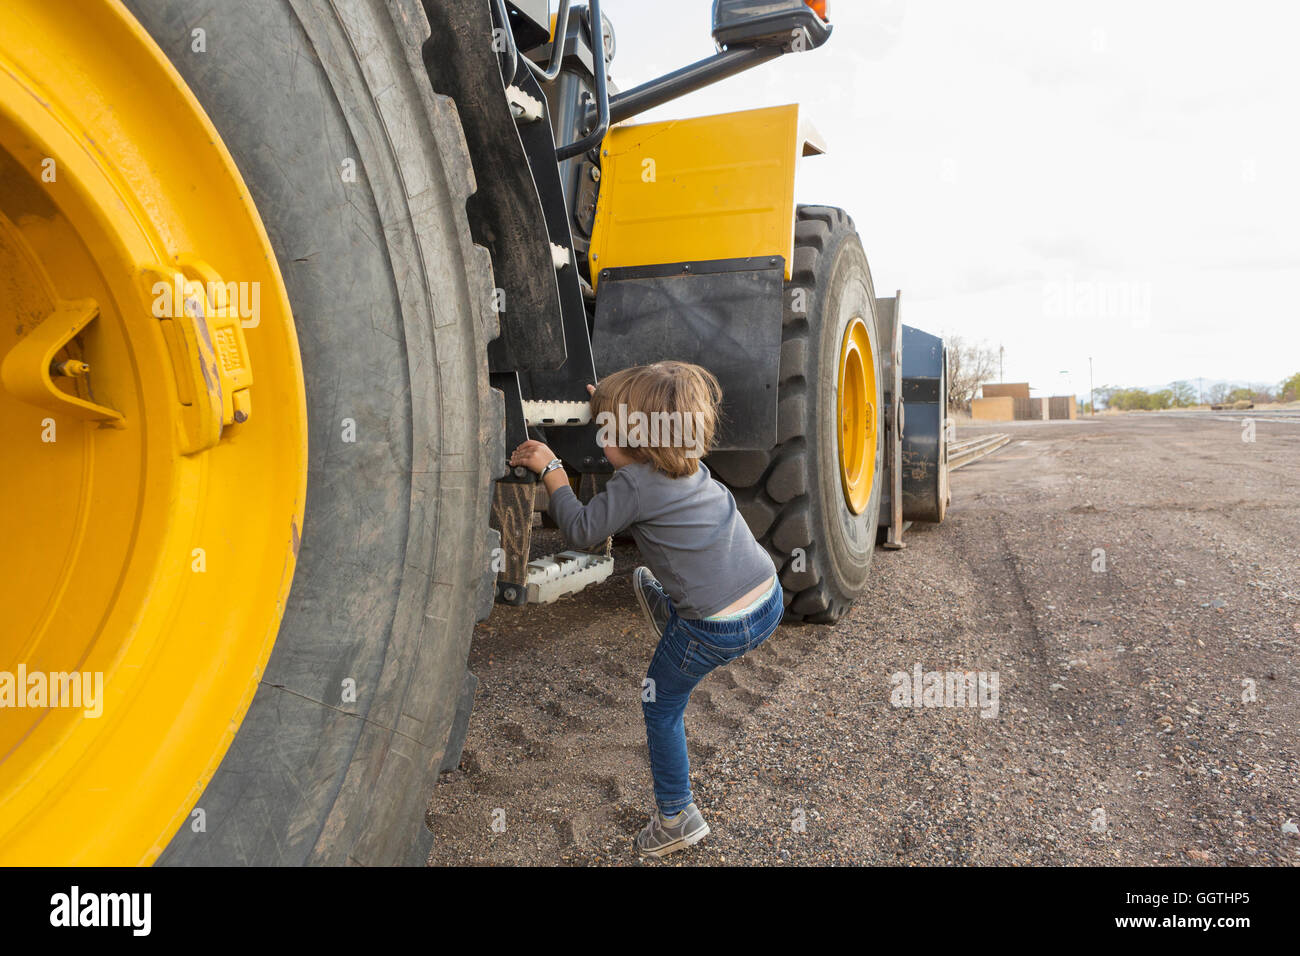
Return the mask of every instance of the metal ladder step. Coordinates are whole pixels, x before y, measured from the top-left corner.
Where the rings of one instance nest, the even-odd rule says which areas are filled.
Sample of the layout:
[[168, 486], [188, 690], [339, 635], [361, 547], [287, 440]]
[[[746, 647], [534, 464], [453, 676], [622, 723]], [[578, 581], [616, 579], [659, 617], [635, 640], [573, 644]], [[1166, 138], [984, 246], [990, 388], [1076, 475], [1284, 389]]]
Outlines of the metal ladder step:
[[528, 603], [551, 603], [560, 598], [578, 593], [588, 586], [602, 582], [608, 578], [614, 569], [614, 562], [611, 556], [569, 550], [528, 562], [525, 585]]
[[517, 125], [538, 121], [545, 116], [545, 111], [541, 102], [515, 85], [511, 85], [506, 88], [506, 98], [513, 116]]
[[590, 403], [585, 401], [547, 401], [525, 400], [521, 402], [526, 423], [528, 427], [544, 426], [542, 427], [575, 426], [588, 424], [592, 419]]

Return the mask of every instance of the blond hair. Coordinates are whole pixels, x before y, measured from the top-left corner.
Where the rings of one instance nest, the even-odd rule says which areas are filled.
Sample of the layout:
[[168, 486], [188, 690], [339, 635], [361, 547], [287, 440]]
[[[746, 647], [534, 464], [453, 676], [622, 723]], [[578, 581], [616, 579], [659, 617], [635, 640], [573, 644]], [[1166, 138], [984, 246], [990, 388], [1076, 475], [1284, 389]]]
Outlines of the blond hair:
[[605, 439], [603, 443], [625, 449], [633, 460], [645, 462], [672, 478], [694, 475], [698, 469], [698, 460], [711, 449], [720, 417], [721, 388], [715, 376], [700, 366], [677, 361], [663, 361], [621, 370], [601, 380], [591, 398], [593, 418]]

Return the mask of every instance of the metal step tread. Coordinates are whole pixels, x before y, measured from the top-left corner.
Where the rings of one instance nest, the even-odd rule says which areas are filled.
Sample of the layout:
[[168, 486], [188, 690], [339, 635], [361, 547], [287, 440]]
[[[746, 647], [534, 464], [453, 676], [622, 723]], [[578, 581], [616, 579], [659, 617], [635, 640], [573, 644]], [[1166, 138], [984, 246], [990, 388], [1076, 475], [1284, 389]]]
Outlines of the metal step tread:
[[581, 591], [588, 586], [602, 582], [609, 577], [614, 568], [614, 559], [610, 556], [569, 550], [528, 562], [525, 584], [528, 603], [551, 603], [558, 599]]
[[542, 426], [574, 426], [588, 424], [592, 419], [591, 409], [589, 401], [563, 401], [525, 400], [521, 402], [526, 423], [529, 427]]

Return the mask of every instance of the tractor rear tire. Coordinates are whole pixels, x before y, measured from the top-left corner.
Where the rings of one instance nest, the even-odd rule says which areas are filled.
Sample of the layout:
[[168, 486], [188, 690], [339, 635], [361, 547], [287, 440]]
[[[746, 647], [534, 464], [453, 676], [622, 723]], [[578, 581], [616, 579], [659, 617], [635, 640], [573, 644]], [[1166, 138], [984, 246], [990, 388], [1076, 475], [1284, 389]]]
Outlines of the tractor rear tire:
[[[502, 405], [487, 379], [486, 343], [498, 334], [489, 256], [471, 240], [464, 204], [476, 185], [453, 102], [433, 93], [420, 54], [430, 29], [419, 0], [352, 0], [345, 4], [266, 0], [195, 5], [184, 0], [125, 0], [186, 81], [221, 135], [244, 179], [272, 242], [293, 310], [300, 344], [309, 422], [307, 500], [296, 574], [271, 657], [239, 730], [210, 781], [197, 781], [195, 811], [159, 856], [164, 864], [424, 864], [432, 842], [424, 817], [440, 766], [457, 761], [475, 681], [465, 668], [472, 629], [487, 591], [491, 480], [504, 469]], [[194, 51], [196, 29], [204, 30], [204, 51]], [[207, 665], [196, 645], [195, 668]]]
[[862, 319], [869, 334], [874, 365], [874, 414], [883, 409], [880, 347], [875, 314], [875, 294], [867, 260], [852, 220], [842, 209], [805, 205], [797, 210], [792, 276], [785, 289], [779, 384], [777, 445], [769, 451], [717, 452], [707, 460], [712, 472], [731, 488], [746, 522], [777, 564], [785, 595], [787, 621], [833, 623], [843, 616], [866, 585], [876, 540], [882, 482], [883, 426], [876, 420], [874, 478], [866, 507], [856, 514], [849, 506], [841, 479], [837, 393], [838, 359], [846, 331], [855, 317]]

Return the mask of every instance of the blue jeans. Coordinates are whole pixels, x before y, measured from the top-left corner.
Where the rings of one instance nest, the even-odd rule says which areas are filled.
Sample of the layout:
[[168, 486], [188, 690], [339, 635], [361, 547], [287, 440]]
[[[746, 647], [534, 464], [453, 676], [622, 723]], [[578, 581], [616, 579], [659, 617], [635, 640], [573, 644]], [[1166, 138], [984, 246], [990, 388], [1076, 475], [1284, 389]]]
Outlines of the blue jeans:
[[674, 608], [651, 661], [642, 694], [642, 702], [656, 802], [661, 812], [668, 817], [675, 814], [693, 802], [689, 781], [689, 763], [683, 717], [690, 694], [698, 683], [713, 670], [730, 662], [762, 643], [775, 631], [783, 616], [782, 588], [778, 585], [766, 601], [748, 615], [734, 620], [716, 621], [680, 618]]

